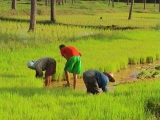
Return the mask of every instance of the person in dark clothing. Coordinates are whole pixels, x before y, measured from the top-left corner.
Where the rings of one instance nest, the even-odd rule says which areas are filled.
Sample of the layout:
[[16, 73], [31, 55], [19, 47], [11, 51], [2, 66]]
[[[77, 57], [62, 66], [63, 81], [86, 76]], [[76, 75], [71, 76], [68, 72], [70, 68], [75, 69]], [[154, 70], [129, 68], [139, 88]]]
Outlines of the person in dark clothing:
[[32, 69], [36, 71], [36, 73], [35, 77], [39, 78], [40, 76], [40, 78], [43, 77], [43, 71], [45, 71], [45, 86], [49, 86], [51, 84], [52, 76], [52, 75], [56, 73], [56, 62], [53, 58], [47, 57], [45, 58], [41, 58], [35, 61], [29, 61], [27, 64], [28, 68]]
[[108, 82], [115, 82], [114, 78], [113, 77], [113, 73], [100, 72], [96, 70], [87, 70], [89, 71], [85, 71], [83, 74], [83, 78], [85, 85], [87, 89], [87, 93], [98, 94], [100, 92], [99, 88], [101, 88], [103, 92], [107, 92], [107, 86]]

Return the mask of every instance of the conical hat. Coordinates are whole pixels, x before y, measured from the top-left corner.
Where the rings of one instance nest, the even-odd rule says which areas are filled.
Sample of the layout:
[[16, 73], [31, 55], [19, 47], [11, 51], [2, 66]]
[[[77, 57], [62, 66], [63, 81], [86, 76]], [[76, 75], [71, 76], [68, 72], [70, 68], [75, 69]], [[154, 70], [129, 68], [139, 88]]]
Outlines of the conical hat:
[[113, 73], [109, 72], [110, 73], [104, 72], [102, 73], [105, 74], [107, 76], [108, 76], [110, 82], [115, 82], [115, 79], [113, 77]]

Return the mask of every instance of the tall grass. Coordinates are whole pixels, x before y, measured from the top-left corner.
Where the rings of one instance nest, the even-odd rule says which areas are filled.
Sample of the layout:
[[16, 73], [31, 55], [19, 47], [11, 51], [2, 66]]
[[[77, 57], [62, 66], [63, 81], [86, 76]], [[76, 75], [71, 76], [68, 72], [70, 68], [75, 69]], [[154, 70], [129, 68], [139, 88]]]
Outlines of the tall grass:
[[[26, 62], [33, 59], [34, 60], [47, 56], [53, 57], [57, 62], [57, 72], [55, 76], [55, 80], [63, 79], [64, 75], [63, 74], [63, 70], [65, 59], [61, 57], [59, 49], [59, 45], [63, 43], [67, 45], [72, 45], [76, 47], [82, 54], [82, 63], [83, 71], [90, 69], [96, 69], [102, 71], [111, 71], [115, 72], [119, 70], [127, 68], [127, 64], [131, 64], [150, 63], [159, 58], [160, 53], [159, 52], [159, 30], [128, 30], [124, 31], [102, 30], [88, 28], [74, 27], [59, 25], [37, 25], [36, 33], [27, 33], [25, 29], [27, 28], [27, 23], [20, 23], [4, 22], [2, 21], [0, 25], [2, 29], [1, 34], [1, 61], [4, 67], [0, 67], [4, 71], [7, 67], [14, 72], [14, 68], [19, 67], [18, 68], [22, 70], [26, 70]], [[17, 67], [17, 63], [20, 63]]]
[[99, 119], [104, 120], [108, 119], [112, 120], [116, 119], [121, 120], [128, 119], [126, 120], [135, 119], [148, 120], [152, 119], [152, 120], [156, 119], [150, 110], [147, 106], [149, 100], [153, 101], [153, 100], [158, 102], [160, 99], [159, 92], [159, 81], [149, 82], [141, 82], [132, 84], [118, 85], [114, 92], [110, 92], [106, 94], [104, 94], [93, 96], [85, 94], [84, 91], [79, 91], [75, 92], [70, 88], [40, 88], [37, 86], [15, 87], [9, 88], [11, 87], [1, 87], [0, 90], [1, 94], [0, 97], [0, 101], [1, 113], [0, 118], [4, 120], [13, 120], [30, 119], [35, 120], [39, 119], [52, 120], [52, 119], [57, 120], [62, 119], [64, 120], [73, 119], [71, 120], [78, 119], [84, 120], [89, 119], [94, 119], [92, 120]]

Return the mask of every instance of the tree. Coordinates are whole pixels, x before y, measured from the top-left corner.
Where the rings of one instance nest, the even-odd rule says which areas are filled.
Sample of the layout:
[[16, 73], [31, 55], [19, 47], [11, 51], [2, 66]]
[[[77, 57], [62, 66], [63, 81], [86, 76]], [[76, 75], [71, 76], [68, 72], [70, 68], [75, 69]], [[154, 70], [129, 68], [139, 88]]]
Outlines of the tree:
[[74, 4], [74, 0], [72, 0], [72, 4]]
[[51, 0], [51, 21], [55, 23], [56, 21], [56, 0]]
[[154, 0], [154, 8], [156, 4], [156, 0]]
[[131, 4], [129, 14], [128, 20], [132, 19], [131, 18], [132, 12], [134, 1], [135, 0], [131, 0]]
[[49, 0], [45, 0], [45, 5], [47, 6], [49, 4]]
[[11, 9], [16, 9], [16, 0], [12, 0], [12, 4]]
[[143, 0], [144, 4], [144, 11], [146, 7], [146, 0]]
[[110, 4], [110, 0], [108, 2], [108, 7]]
[[160, 11], [160, 0], [159, 1], [159, 13]]
[[65, 5], [67, 2], [68, 1], [64, 0]]
[[129, 0], [127, 0], [127, 6], [129, 4]]
[[37, 2], [36, 4], [37, 0], [31, 0], [31, 9], [30, 22], [30, 26], [28, 31], [32, 31], [30, 30], [34, 31], [35, 30], [36, 22], [36, 17], [37, 9], [36, 11]]
[[112, 0], [112, 7], [114, 7], [114, 0]]

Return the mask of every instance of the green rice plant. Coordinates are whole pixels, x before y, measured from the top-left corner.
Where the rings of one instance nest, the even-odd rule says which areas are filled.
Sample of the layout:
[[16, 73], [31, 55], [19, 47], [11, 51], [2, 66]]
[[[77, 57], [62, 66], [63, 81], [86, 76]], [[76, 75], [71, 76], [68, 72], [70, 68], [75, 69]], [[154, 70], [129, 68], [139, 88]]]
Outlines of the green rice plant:
[[140, 62], [139, 59], [135, 57], [134, 58], [130, 58], [129, 56], [128, 60], [128, 64], [132, 65], [137, 64], [141, 63]]
[[141, 79], [148, 78], [153, 78], [151, 77], [158, 78], [160, 76], [160, 72], [158, 70], [154, 69], [150, 70], [146, 70], [141, 72], [137, 75], [137, 78]]
[[140, 72], [137, 76], [137, 78], [142, 79], [147, 78], [151, 78], [152, 74], [148, 71], [144, 71]]
[[156, 60], [159, 60], [160, 58], [160, 54], [158, 52], [156, 55]]
[[146, 63], [153, 63], [153, 57], [151, 56], [147, 56], [146, 61]]
[[145, 57], [140, 57], [140, 64], [142, 64], [146, 63]]
[[146, 108], [146, 112], [147, 110], [153, 114], [154, 116], [155, 114], [155, 118], [158, 119], [160, 118], [160, 105], [159, 101], [157, 101], [152, 98], [151, 100], [150, 98], [147, 102]]
[[156, 78], [160, 77], [160, 72], [159, 71], [155, 71], [152, 76]]
[[159, 65], [155, 67], [156, 70], [160, 70], [160, 65]]
[[[137, 3], [136, 6], [133, 11], [134, 15], [134, 16], [131, 21], [128, 21], [128, 14], [129, 6], [123, 3], [116, 3], [116, 7], [113, 8], [115, 9], [111, 9], [108, 5], [108, 7], [106, 7], [106, 3], [105, 1], [101, 1], [95, 2], [97, 1], [91, 2], [93, 1], [88, 2], [80, 1], [79, 2], [72, 4], [67, 4], [66, 3], [64, 7], [58, 6], [56, 6], [56, 12], [57, 16], [56, 18], [57, 24], [66, 25], [72, 25], [85, 27], [98, 28], [106, 29], [107, 27], [112, 28], [115, 24], [118, 28], [126, 30], [128, 29], [145, 28], [158, 28], [155, 26], [158, 26], [159, 22], [159, 17], [157, 12], [155, 12], [155, 7], [152, 7], [150, 3], [148, 7], [148, 12], [143, 12], [143, 9], [141, 9], [142, 4]], [[1, 15], [3, 19], [15, 20], [16, 21], [17, 19], [25, 22], [29, 22], [30, 16], [30, 2], [26, 1], [29, 3], [27, 4], [24, 3], [20, 1], [17, 3], [17, 7], [16, 11], [14, 10], [10, 10], [10, 6], [11, 2], [0, 2], [1, 6], [6, 6], [0, 8], [2, 12], [1, 11], [0, 17]], [[45, 6], [43, 1], [36, 5], [38, 10], [36, 18], [37, 19], [37, 23], [44, 23], [47, 21], [49, 24], [50, 16], [50, 6]], [[99, 18], [102, 17], [102, 19]], [[120, 12], [121, 14], [118, 13]]]
[[154, 29], [156, 30], [160, 30], [160, 24], [157, 24]]
[[[83, 119], [81, 120], [90, 119], [121, 119], [119, 120], [128, 119], [143, 119], [150, 120], [153, 116], [151, 112], [144, 109], [147, 104], [147, 100], [153, 97], [157, 102], [160, 98], [159, 93], [159, 81], [152, 82], [146, 83], [148, 82], [139, 82], [132, 84], [118, 85], [114, 92], [110, 92], [94, 96], [85, 94], [85, 92], [80, 90], [75, 91], [71, 88], [65, 88], [61, 87], [57, 88], [44, 88], [37, 84], [42, 82], [27, 75], [24, 77], [23, 84], [20, 80], [22, 77], [19, 79], [11, 77], [12, 82], [7, 82], [8, 77], [6, 75], [6, 79], [0, 79], [4, 81], [2, 81], [0, 92], [1, 92], [0, 99], [1, 105], [0, 103], [1, 111], [0, 109], [1, 114], [0, 118], [3, 118], [4, 120], [13, 119], [18, 119], [16, 120], [25, 119], [47, 119], [45, 120], [56, 119], [54, 120], [63, 119], [65, 120], [70, 119]], [[102, 113], [100, 114], [96, 111], [101, 111]], [[93, 112], [87, 112], [91, 110]], [[29, 82], [25, 82], [28, 80]], [[12, 114], [12, 116], [9, 115]], [[63, 117], [62, 115], [63, 112]]]

